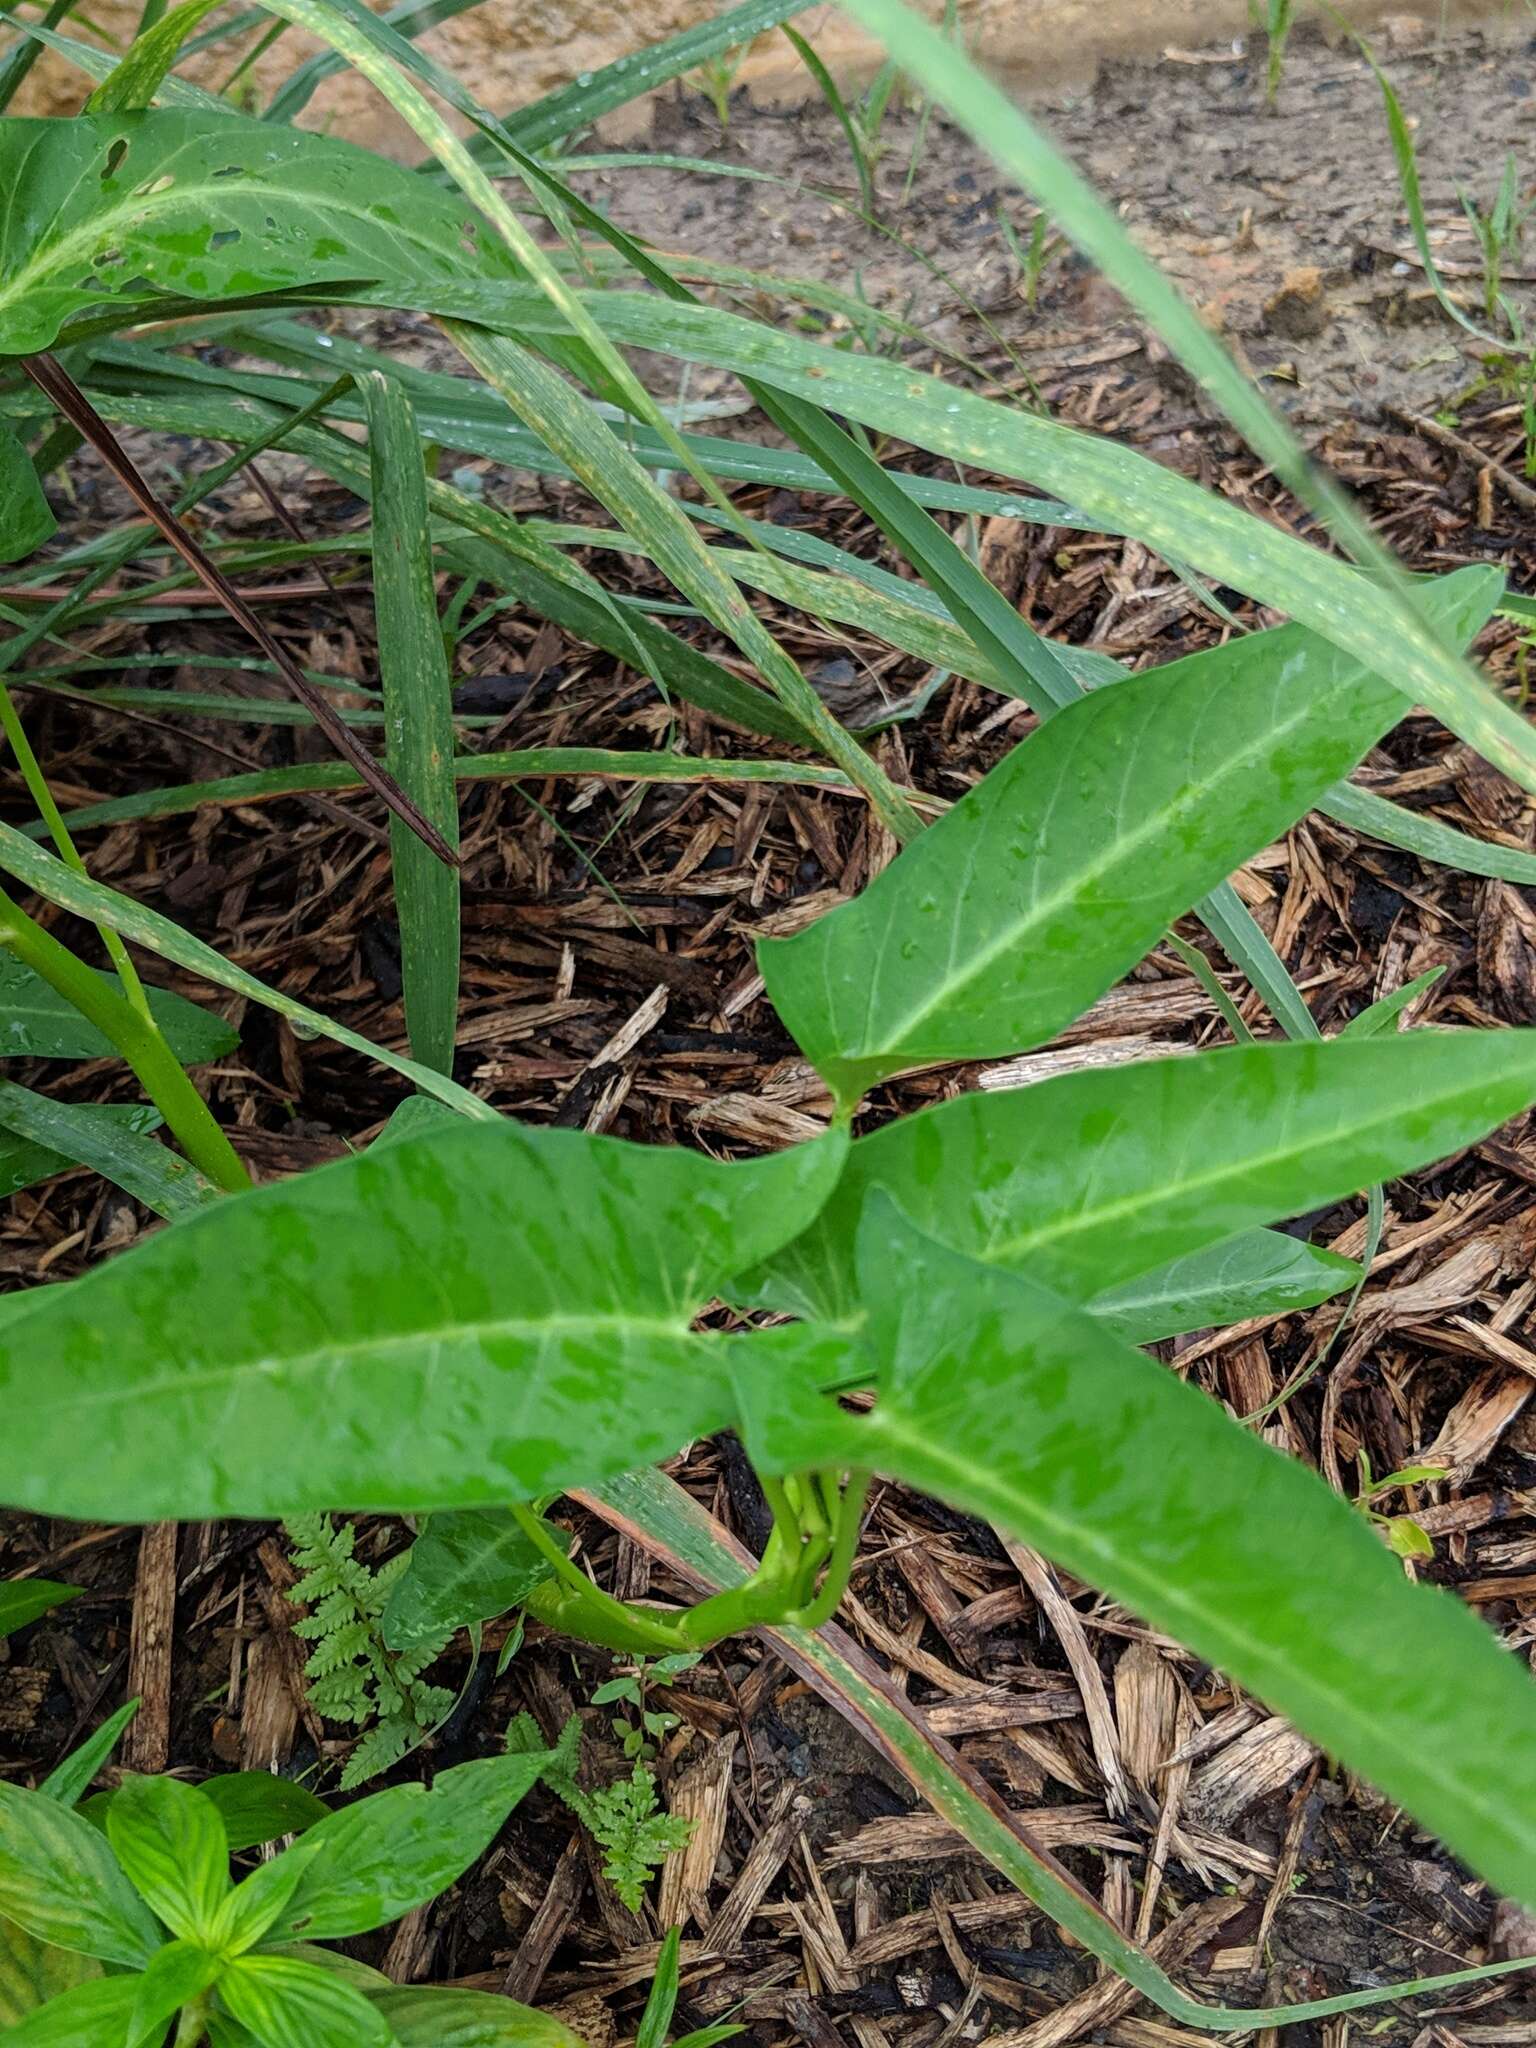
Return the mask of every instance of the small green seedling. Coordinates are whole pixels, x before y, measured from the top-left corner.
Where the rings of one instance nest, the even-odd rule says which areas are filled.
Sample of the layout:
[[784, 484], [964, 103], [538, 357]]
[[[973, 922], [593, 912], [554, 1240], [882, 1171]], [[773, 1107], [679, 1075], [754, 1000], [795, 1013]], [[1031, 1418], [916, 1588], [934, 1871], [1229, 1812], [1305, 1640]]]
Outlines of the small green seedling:
[[636, 1708], [635, 1720], [615, 1716], [610, 1725], [627, 1759], [648, 1762], [656, 1757], [658, 1744], [678, 1725], [678, 1715], [646, 1707], [646, 1688], [657, 1680], [670, 1678], [698, 1664], [699, 1653], [672, 1653], [652, 1660], [638, 1659], [627, 1672], [599, 1686], [590, 1697], [594, 1706], [623, 1702]]
[[9, 2048], [159, 2048], [173, 2027], [176, 2048], [436, 2048], [451, 2037], [484, 2048], [578, 2048], [565, 2027], [509, 2000], [457, 1989], [408, 1989], [324, 1945], [382, 1927], [437, 1896], [482, 1854], [513, 1808], [553, 1761], [543, 1750], [474, 1761], [441, 1774], [432, 1785], [398, 1786], [330, 1814], [288, 1788], [256, 1835], [276, 1826], [303, 1829], [291, 1844], [235, 1881], [230, 1872], [232, 1846], [250, 1835], [229, 1822], [249, 1801], [223, 1806], [213, 1792], [167, 1777], [127, 1776], [89, 1815], [74, 1804], [105, 1753], [97, 1736], [79, 1770], [65, 1766], [38, 1792], [0, 1783], [0, 2029]]
[[[685, 1817], [668, 1814], [660, 1807], [654, 1774], [644, 1762], [635, 1761], [629, 1774], [604, 1787], [589, 1789], [579, 1783], [580, 1722], [573, 1715], [545, 1766], [544, 1778], [604, 1850], [603, 1870], [626, 1907], [638, 1911], [651, 1876], [669, 1855], [687, 1846], [694, 1824]], [[519, 1715], [508, 1731], [508, 1751], [522, 1753], [540, 1741], [537, 1728], [528, 1715]]]
[[1448, 1468], [1434, 1465], [1419, 1465], [1400, 1468], [1377, 1479], [1372, 1477], [1368, 1454], [1363, 1446], [1356, 1451], [1360, 1482], [1356, 1503], [1381, 1534], [1394, 1555], [1404, 1559], [1430, 1559], [1435, 1554], [1432, 1539], [1417, 1521], [1409, 1514], [1390, 1515], [1378, 1511], [1375, 1503], [1398, 1489], [1444, 1479]]

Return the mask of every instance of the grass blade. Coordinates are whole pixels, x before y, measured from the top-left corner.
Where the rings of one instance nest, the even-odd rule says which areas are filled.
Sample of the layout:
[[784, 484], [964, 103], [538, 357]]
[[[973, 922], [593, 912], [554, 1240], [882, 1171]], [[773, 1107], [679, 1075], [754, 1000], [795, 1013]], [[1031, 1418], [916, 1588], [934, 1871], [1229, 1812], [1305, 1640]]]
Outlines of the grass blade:
[[[421, 440], [409, 399], [398, 382], [372, 371], [360, 380], [368, 417], [374, 517], [373, 562], [378, 653], [385, 700], [387, 769], [452, 849], [459, 839], [450, 676], [436, 600]], [[404, 1007], [413, 1058], [446, 1074], [452, 1071], [459, 985], [459, 874], [440, 860], [397, 818], [391, 818], [390, 845], [401, 942]]]
[[1128, 236], [1116, 217], [1019, 108], [938, 31], [898, 0], [841, 0], [846, 11], [880, 38], [892, 56], [1012, 174], [1153, 326], [1263, 459], [1376, 580], [1359, 609], [1382, 641], [1376, 657], [1401, 675], [1406, 695], [1417, 695], [1484, 756], [1527, 789], [1536, 791], [1536, 734], [1428, 624], [1391, 555], [1337, 487], [1312, 465], [1290, 429], [1237, 368], [1211, 329]]
[[216, 950], [155, 911], [86, 876], [77, 875], [9, 825], [0, 822], [0, 867], [59, 907], [117, 931], [122, 937], [219, 985], [246, 996], [285, 1017], [305, 1032], [329, 1038], [403, 1075], [425, 1091], [478, 1120], [500, 1122], [499, 1113], [469, 1091], [431, 1069], [370, 1040], [275, 989], [228, 961]]

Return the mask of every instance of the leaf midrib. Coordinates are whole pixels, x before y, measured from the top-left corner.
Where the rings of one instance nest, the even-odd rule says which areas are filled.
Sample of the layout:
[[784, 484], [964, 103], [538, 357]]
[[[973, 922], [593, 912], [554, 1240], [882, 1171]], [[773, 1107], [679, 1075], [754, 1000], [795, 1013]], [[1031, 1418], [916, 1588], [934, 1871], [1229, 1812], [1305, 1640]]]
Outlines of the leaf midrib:
[[[1316, 715], [1318, 700], [1314, 695], [1288, 719], [1267, 725], [1241, 751], [1222, 755], [1219, 772], [1199, 782], [1183, 784], [1171, 801], [1146, 813], [1129, 834], [1116, 835], [1101, 855], [1074, 871], [1051, 894], [1033, 899], [1025, 915], [1005, 925], [995, 938], [968, 958], [964, 972], [954, 978], [944, 977], [913, 1009], [885, 1028], [882, 1042], [873, 1046], [867, 1040], [851, 1060], [891, 1055], [920, 1056], [921, 1049], [910, 1044], [911, 1035], [938, 1010], [980, 979], [999, 957], [1027, 942], [1027, 936], [1059, 913], [1088, 887], [1128, 864], [1136, 852], [1163, 836], [1183, 815], [1204, 807], [1213, 792], [1231, 780], [1246, 780], [1250, 765]], [[1119, 702], [1118, 692], [1106, 698], [1086, 697], [1085, 704]], [[1059, 732], [1065, 721], [1058, 716], [1042, 731]], [[1126, 763], [1127, 780], [1135, 762]]]
[[[1165, 1177], [1136, 1196], [1124, 1195], [1063, 1216], [1053, 1223], [1030, 1229], [1021, 1236], [994, 1243], [985, 1255], [991, 1263], [1011, 1260], [1062, 1239], [1095, 1231], [1137, 1216], [1149, 1209], [1165, 1209], [1171, 1200], [1212, 1189], [1229, 1180], [1246, 1180], [1258, 1173], [1287, 1164], [1316, 1150], [1329, 1150], [1345, 1138], [1366, 1138], [1400, 1119], [1405, 1112], [1399, 1102], [1367, 1118], [1281, 1146], [1172, 1181]], [[1413, 1113], [1433, 1113], [1451, 1107], [1464, 1095], [1482, 1093], [1497, 1077], [1485, 1073], [1461, 1080], [1459, 1084], [1429, 1098], [1415, 1097]], [[1133, 1273], [1122, 1277], [1128, 1281], [1139, 1276]]]
[[324, 1370], [333, 1371], [350, 1357], [374, 1357], [405, 1348], [504, 1337], [536, 1339], [552, 1336], [605, 1334], [663, 1336], [672, 1339], [693, 1335], [707, 1342], [710, 1332], [691, 1332], [687, 1316], [649, 1317], [609, 1312], [596, 1314], [478, 1319], [276, 1354], [253, 1354], [209, 1369], [153, 1380], [139, 1380], [117, 1389], [86, 1391], [73, 1384], [59, 1404], [71, 1411], [126, 1402], [136, 1407], [161, 1395], [179, 1395], [234, 1382], [247, 1375], [289, 1376]]

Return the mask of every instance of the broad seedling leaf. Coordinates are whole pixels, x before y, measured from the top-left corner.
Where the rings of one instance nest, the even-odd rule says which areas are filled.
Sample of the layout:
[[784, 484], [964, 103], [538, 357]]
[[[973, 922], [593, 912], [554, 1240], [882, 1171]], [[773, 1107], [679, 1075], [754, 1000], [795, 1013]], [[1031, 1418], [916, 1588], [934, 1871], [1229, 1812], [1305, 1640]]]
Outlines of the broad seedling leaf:
[[389, 2024], [399, 2048], [582, 2048], [579, 2039], [557, 2019], [497, 1994], [438, 1987], [403, 1987], [374, 1994], [373, 2003]]
[[67, 1989], [33, 2012], [3, 2036], [8, 2048], [123, 2048], [136, 1999], [139, 1980], [137, 1976], [96, 1977]]
[[103, 1836], [84, 1818], [51, 1799], [0, 1782], [0, 1912], [45, 1942], [135, 1969], [142, 1969], [163, 1938], [151, 1915], [121, 1871]]
[[1354, 765], [1402, 711], [1393, 686], [1366, 675], [1340, 687], [1333, 662], [1316, 660], [1302, 647], [1281, 663], [1257, 640], [1253, 661], [1213, 665], [1198, 656], [1116, 684], [1054, 715], [854, 900], [789, 939], [761, 943], [758, 957], [769, 994], [800, 1045], [846, 1106], [893, 1073], [919, 1065], [1020, 1052], [1053, 1036], [1134, 965], [1168, 923], [1303, 814]]
[[175, 1935], [188, 1942], [206, 1941], [215, 1927], [221, 1905], [230, 1888], [228, 1841], [218, 1810], [199, 1790], [170, 1777], [131, 1774], [114, 1793], [106, 1820], [107, 1837], [118, 1861], [142, 1898]]
[[364, 1799], [320, 1822], [285, 1856], [302, 1853], [306, 1863], [299, 1884], [277, 1918], [266, 1947], [289, 1941], [316, 1942], [346, 1938], [387, 1924], [444, 1890], [484, 1851], [516, 1804], [539, 1778], [550, 1758], [543, 1751], [474, 1761], [440, 1773], [429, 1788], [419, 1783], [398, 1786]]
[[0, 563], [16, 562], [30, 554], [53, 534], [56, 524], [43, 493], [39, 477], [30, 456], [9, 425], [0, 423]]
[[307, 1962], [279, 1956], [256, 1954], [240, 1957], [228, 1966], [219, 1981], [219, 1995], [231, 2014], [265, 2048], [394, 2048], [394, 2037], [385, 2018], [362, 1993], [339, 1976]]
[[11, 196], [0, 229], [0, 357], [49, 349], [71, 316], [110, 304], [128, 320], [135, 304], [169, 296], [206, 304], [306, 287], [375, 281], [412, 306], [431, 299], [430, 285], [469, 275], [510, 280], [517, 271], [502, 246], [463, 202], [400, 166], [349, 144], [235, 115], [169, 109], [48, 119], [8, 118], [0, 129], [0, 182]]
[[[493, 1508], [434, 1513], [410, 1550], [407, 1566], [396, 1582], [381, 1622], [385, 1642], [396, 1649], [492, 1618], [522, 1604], [530, 1591], [550, 1577], [553, 1569], [507, 1509]], [[557, 1525], [549, 1524], [550, 1538], [568, 1547], [569, 1539]]]
[[1307, 1211], [1430, 1163], [1486, 1133], [1536, 1100], [1536, 1031], [1451, 1032], [1423, 1030], [1391, 1037], [1302, 1044], [1271, 1043], [1070, 1074], [1017, 1091], [967, 1094], [857, 1140], [835, 1192], [808, 1232], [735, 1291], [738, 1299], [829, 1316], [844, 1316], [859, 1305], [850, 1285], [854, 1243], [872, 1191], [886, 1188], [917, 1227], [972, 1257], [1025, 1272], [1079, 1303], [1260, 1224]]
[[229, 1853], [233, 1854], [270, 1841], [285, 1833], [302, 1833], [329, 1815], [330, 1809], [304, 1786], [287, 1778], [262, 1771], [242, 1771], [210, 1778], [197, 1787], [203, 1797], [214, 1805], [224, 1826]]
[[[111, 1042], [44, 981], [9, 952], [0, 949], [0, 1057], [85, 1059], [116, 1056]], [[148, 1005], [172, 1052], [186, 1065], [221, 1057], [236, 1048], [239, 1036], [226, 1021], [168, 990], [147, 988]], [[101, 976], [116, 993], [118, 987], [115, 976]]]
[[1227, 1326], [1250, 1317], [1281, 1314], [1315, 1305], [1359, 1284], [1363, 1270], [1356, 1262], [1274, 1229], [1243, 1230], [1224, 1242], [1181, 1257], [1097, 1295], [1084, 1304], [1097, 1321], [1125, 1341], [1142, 1346], [1187, 1331]]
[[[846, 1148], [839, 1134], [760, 1160], [729, 1166], [677, 1148], [651, 1148], [578, 1133], [465, 1122], [440, 1134], [391, 1145], [209, 1208], [75, 1283], [45, 1290], [33, 1311], [0, 1328], [0, 1499], [90, 1518], [276, 1514], [326, 1507], [430, 1508], [524, 1500], [666, 1457], [729, 1412], [723, 1355], [736, 1342], [772, 1357], [804, 1340], [792, 1330], [737, 1337], [692, 1333], [690, 1325], [746, 1251], [765, 1256], [812, 1219], [834, 1183]], [[126, 1455], [124, 1445], [154, 1442], [154, 1459]]]
[[58, 1605], [79, 1595], [81, 1588], [42, 1579], [19, 1579], [0, 1583], [0, 1639], [28, 1625]]
[[1409, 1809], [1508, 1896], [1536, 1902], [1536, 1686], [1473, 1613], [1445, 1593], [1410, 1584], [1361, 1516], [1304, 1468], [1236, 1425], [1217, 1404], [1029, 1278], [984, 1267], [923, 1237], [883, 1192], [872, 1197], [858, 1240], [859, 1272], [878, 1399], [868, 1415], [847, 1414], [829, 1395], [749, 1381], [743, 1392], [748, 1449], [761, 1470], [781, 1472], [837, 1462], [887, 1473], [996, 1523], [1186, 1643]]
[[125, 2048], [155, 2048], [162, 2043], [169, 2020], [188, 2002], [207, 1990], [220, 1970], [220, 1959], [216, 1954], [194, 1942], [177, 1939], [159, 1948], [137, 1980], [135, 1998], [125, 2039]]

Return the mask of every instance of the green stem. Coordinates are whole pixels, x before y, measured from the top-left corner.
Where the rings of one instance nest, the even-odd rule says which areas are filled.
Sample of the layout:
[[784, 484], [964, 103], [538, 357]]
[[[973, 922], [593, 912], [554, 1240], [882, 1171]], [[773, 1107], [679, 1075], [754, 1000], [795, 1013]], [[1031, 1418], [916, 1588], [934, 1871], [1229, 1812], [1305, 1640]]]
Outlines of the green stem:
[[211, 1993], [204, 1992], [189, 2002], [181, 2009], [173, 2048], [197, 2048], [197, 2044], [204, 2040], [207, 2020], [211, 2007]]
[[[86, 877], [87, 869], [74, 844], [18, 716], [9, 690], [0, 682], [0, 725], [15, 755], [25, 783], [64, 863], [80, 876]], [[125, 999], [148, 1027], [158, 1033], [143, 987], [121, 936], [108, 926], [97, 927], [123, 988]]]
[[795, 1625], [810, 1629], [818, 1628], [831, 1619], [846, 1591], [856, 1551], [870, 1480], [868, 1472], [852, 1472], [839, 1501], [834, 1538], [825, 1578], [819, 1594], [798, 1612], [786, 1618]]
[[248, 1175], [208, 1107], [156, 1027], [146, 1021], [95, 972], [34, 921], [7, 893], [0, 889], [0, 943], [5, 945], [109, 1039], [133, 1070], [191, 1163], [225, 1192], [246, 1191], [251, 1185]]

